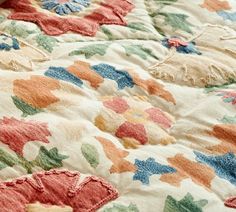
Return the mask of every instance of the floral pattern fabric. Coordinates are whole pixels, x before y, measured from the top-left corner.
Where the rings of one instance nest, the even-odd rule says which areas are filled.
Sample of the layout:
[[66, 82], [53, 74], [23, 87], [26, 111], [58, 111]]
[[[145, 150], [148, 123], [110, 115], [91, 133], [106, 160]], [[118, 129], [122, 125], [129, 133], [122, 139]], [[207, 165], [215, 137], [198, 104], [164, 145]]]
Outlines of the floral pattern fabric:
[[96, 211], [101, 212], [212, 212], [234, 212], [236, 207], [236, 117], [235, 113], [236, 95], [236, 42], [236, 31], [235, 18], [236, 4], [234, 0], [68, 0], [6, 0], [0, 7], [0, 204], [4, 212], [22, 211], [33, 212], [49, 211], [67, 212], [71, 211], [80, 212]]

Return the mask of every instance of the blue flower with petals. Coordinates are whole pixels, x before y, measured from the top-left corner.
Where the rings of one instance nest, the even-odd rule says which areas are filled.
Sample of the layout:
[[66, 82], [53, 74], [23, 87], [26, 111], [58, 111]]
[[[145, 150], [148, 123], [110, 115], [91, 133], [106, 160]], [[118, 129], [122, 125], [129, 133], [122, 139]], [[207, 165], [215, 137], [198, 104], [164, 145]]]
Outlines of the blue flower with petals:
[[98, 74], [104, 78], [108, 78], [108, 79], [116, 81], [117, 84], [119, 89], [123, 89], [126, 87], [130, 87], [131, 89], [134, 85], [133, 79], [132, 78], [129, 74], [128, 72], [124, 71], [118, 70], [114, 67], [110, 65], [106, 64], [98, 64], [100, 65], [96, 65], [92, 66], [92, 69], [98, 73]]
[[212, 167], [215, 171], [216, 174], [220, 177], [227, 180], [231, 183], [235, 185], [236, 185], [236, 158], [234, 154], [232, 153], [228, 153], [223, 155], [217, 156], [207, 156], [198, 152], [195, 151], [194, 153], [196, 156], [196, 160], [203, 163], [207, 164]]
[[145, 161], [143, 161], [136, 159], [135, 160], [135, 164], [137, 168], [137, 169], [134, 176], [133, 175], [133, 180], [138, 180], [147, 185], [149, 184], [149, 177], [155, 174], [160, 174], [173, 173], [177, 170], [169, 166], [160, 164], [161, 163], [156, 162], [154, 158], [149, 158]]
[[66, 15], [75, 12], [80, 12], [84, 8], [89, 6], [90, 4], [90, 0], [42, 0], [42, 8], [49, 10], [53, 10], [55, 12], [60, 15]]
[[46, 76], [57, 79], [65, 81], [70, 82], [80, 87], [81, 87], [83, 83], [82, 80], [70, 73], [64, 68], [62, 67], [49, 67], [49, 69], [45, 72], [45, 76]]
[[11, 49], [18, 50], [20, 49], [20, 45], [17, 39], [13, 37], [3, 34], [0, 34], [0, 50], [10, 51]]

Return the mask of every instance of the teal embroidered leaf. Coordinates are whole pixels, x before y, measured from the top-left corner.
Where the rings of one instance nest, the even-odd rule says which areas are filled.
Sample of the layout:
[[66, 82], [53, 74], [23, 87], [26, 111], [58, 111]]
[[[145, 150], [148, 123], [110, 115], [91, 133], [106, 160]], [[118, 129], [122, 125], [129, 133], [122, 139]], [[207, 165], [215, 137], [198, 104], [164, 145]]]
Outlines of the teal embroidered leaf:
[[190, 26], [194, 26], [189, 22], [187, 20], [188, 16], [184, 14], [170, 13], [157, 13], [160, 15], [165, 17], [165, 21], [164, 24], [166, 24], [170, 25], [173, 29], [174, 31], [179, 30], [186, 31], [184, 32], [192, 33]]
[[143, 23], [139, 22], [132, 22], [127, 25], [127, 26], [129, 29], [130, 27], [132, 32], [141, 31], [146, 32], [150, 32], [150, 31]]
[[164, 212], [199, 212], [203, 212], [202, 208], [209, 203], [208, 202], [208, 201], [204, 199], [198, 201], [194, 201], [194, 200], [191, 194], [189, 193], [187, 193], [187, 194], [184, 198], [179, 201], [173, 198], [172, 196], [168, 195], [165, 202]]
[[59, 168], [63, 166], [62, 162], [63, 160], [68, 158], [69, 157], [58, 153], [58, 149], [57, 148], [53, 148], [48, 151], [44, 146], [41, 146], [39, 152], [38, 156], [36, 158], [33, 162], [33, 164], [41, 167], [45, 170], [49, 170], [53, 168]]
[[154, 55], [150, 49], [142, 46], [143, 45], [135, 45], [131, 44], [133, 45], [127, 45], [129, 46], [123, 45], [124, 50], [125, 49], [127, 57], [128, 56], [130, 56], [134, 54], [145, 60], [149, 57], [154, 57], [152, 58], [158, 59], [158, 57]]
[[113, 35], [110, 30], [103, 26], [102, 25], [101, 29], [104, 34], [108, 37], [108, 40], [113, 40], [113, 38], [114, 40]]
[[236, 115], [231, 117], [232, 116], [228, 116], [226, 115], [220, 120], [222, 123], [229, 124], [236, 124]]
[[80, 55], [84, 55], [86, 59], [88, 59], [97, 54], [101, 56], [104, 56], [105, 55], [107, 50], [109, 46], [109, 44], [90, 44], [92, 45], [88, 45], [81, 48], [77, 50], [73, 51], [69, 54], [69, 56]]
[[91, 167], [96, 168], [98, 166], [99, 162], [99, 155], [97, 150], [93, 145], [87, 144], [83, 144], [81, 147], [81, 151], [83, 155], [87, 161], [91, 166]]
[[32, 106], [26, 103], [22, 100], [16, 96], [12, 96], [13, 103], [14, 103], [17, 108], [23, 112], [22, 116], [25, 117], [29, 115], [34, 115], [38, 113], [43, 112], [43, 110], [41, 109], [35, 108]]
[[56, 38], [49, 36], [41, 34], [39, 35], [37, 35], [36, 40], [36, 41], [38, 45], [38, 46], [43, 48], [47, 51], [51, 53], [56, 45], [57, 45], [58, 40]]
[[5, 28], [5, 32], [8, 32], [6, 33], [13, 35], [11, 36], [23, 37], [21, 38], [26, 38], [31, 34], [36, 32], [37, 31], [30, 30], [29, 31], [25, 25], [16, 24], [18, 23], [16, 21], [12, 21], [10, 25], [9, 25]]
[[125, 206], [120, 204], [113, 204], [113, 207], [109, 208], [103, 210], [103, 212], [139, 212], [139, 211], [136, 205], [131, 203], [129, 206]]

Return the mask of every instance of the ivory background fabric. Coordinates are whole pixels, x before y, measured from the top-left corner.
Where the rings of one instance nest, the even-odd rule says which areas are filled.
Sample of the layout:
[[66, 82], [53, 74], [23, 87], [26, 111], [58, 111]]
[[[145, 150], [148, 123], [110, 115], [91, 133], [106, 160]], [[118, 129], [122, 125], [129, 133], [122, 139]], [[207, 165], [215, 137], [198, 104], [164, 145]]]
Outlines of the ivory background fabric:
[[[73, 32], [52, 36], [32, 21], [15, 20], [10, 18], [13, 11], [7, 4], [0, 8], [0, 31], [25, 43], [20, 51], [7, 51], [0, 48], [0, 54], [7, 58], [12, 58], [20, 63], [16, 69], [3, 64], [0, 69], [0, 181], [9, 181], [36, 173], [53, 169], [63, 169], [81, 172], [82, 180], [87, 176], [96, 176], [102, 178], [118, 191], [118, 197], [101, 206], [98, 211], [105, 212], [115, 211], [150, 212], [162, 211], [167, 212], [209, 212], [213, 211], [226, 212], [235, 210], [224, 205], [224, 200], [236, 196], [236, 119], [235, 115], [236, 93], [235, 81], [236, 77], [236, 24], [236, 4], [234, 0], [167, 0], [130, 0], [125, 2], [133, 5], [133, 9], [123, 16], [124, 24], [101, 24], [97, 29], [96, 35], [92, 37]], [[90, 6], [80, 13], [60, 15], [39, 6], [40, 1], [27, 1], [33, 4], [37, 11], [64, 19], [84, 16], [85, 11], [93, 11], [93, 6], [106, 1], [91, 1]], [[31, 203], [27, 207], [29, 211], [40, 211], [45, 206]], [[32, 70], [26, 69], [22, 57], [27, 61], [32, 61]], [[107, 19], [117, 17], [109, 13], [103, 12]], [[61, 211], [72, 211], [69, 205]], [[6, 198], [0, 195], [0, 202]], [[83, 203], [86, 207], [91, 203]]]

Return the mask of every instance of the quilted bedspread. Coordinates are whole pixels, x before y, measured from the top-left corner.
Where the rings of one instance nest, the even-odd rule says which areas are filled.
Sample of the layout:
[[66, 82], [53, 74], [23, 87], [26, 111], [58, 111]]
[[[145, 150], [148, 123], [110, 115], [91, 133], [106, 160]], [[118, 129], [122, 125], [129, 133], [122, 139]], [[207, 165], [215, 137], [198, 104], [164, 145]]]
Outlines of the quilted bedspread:
[[0, 7], [0, 201], [0, 212], [87, 212], [91, 211], [114, 212], [234, 212], [236, 205], [236, 0], [6, 0]]

